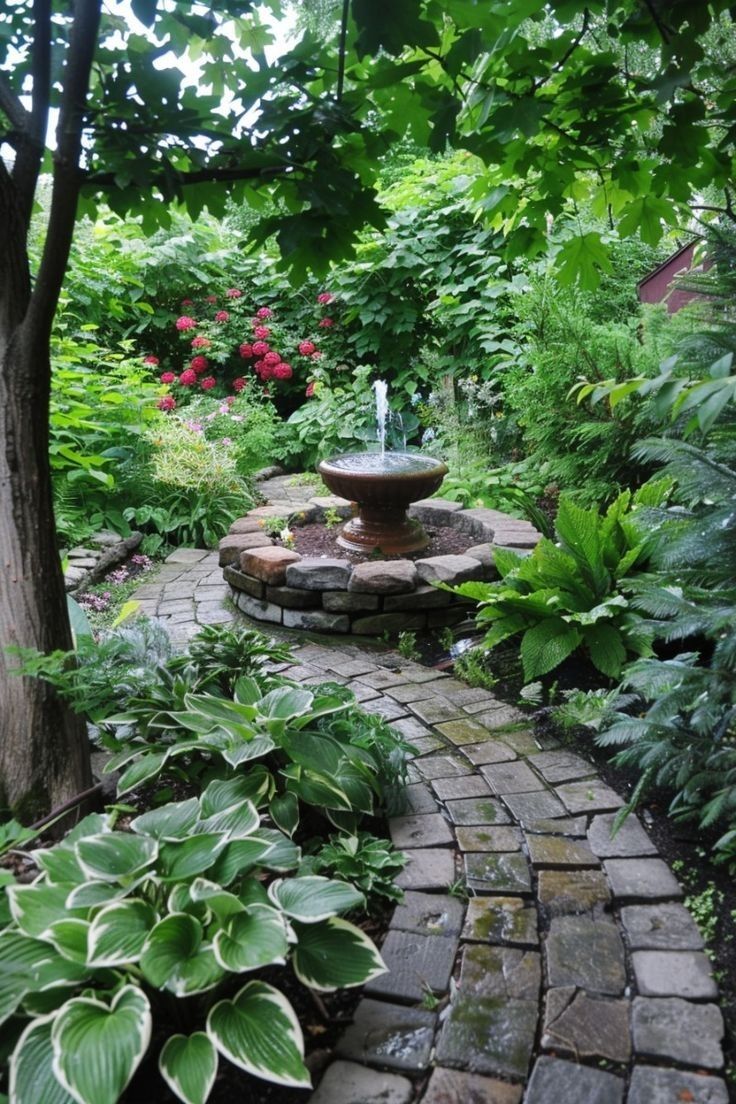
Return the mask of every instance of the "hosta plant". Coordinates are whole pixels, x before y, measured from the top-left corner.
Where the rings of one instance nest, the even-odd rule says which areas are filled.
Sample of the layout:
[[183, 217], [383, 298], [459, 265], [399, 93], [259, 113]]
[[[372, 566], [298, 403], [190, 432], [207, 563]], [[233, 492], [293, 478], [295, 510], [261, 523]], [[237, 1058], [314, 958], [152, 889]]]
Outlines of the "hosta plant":
[[580, 648], [585, 651], [596, 668], [608, 677], [617, 678], [628, 655], [650, 655], [651, 637], [625, 593], [627, 575], [647, 561], [648, 537], [636, 520], [636, 507], [661, 503], [670, 485], [665, 481], [643, 487], [633, 498], [630, 492], [621, 493], [605, 513], [580, 508], [563, 494], [556, 521], [556, 542], [543, 537], [530, 556], [525, 557], [507, 549], [495, 549], [495, 562], [502, 579], [492, 583], [468, 582], [455, 587], [455, 592], [478, 601], [477, 625], [488, 629], [483, 644], [488, 651], [509, 637], [521, 636], [521, 657], [527, 682], [552, 670]]
[[325, 872], [350, 882], [363, 891], [369, 903], [378, 898], [396, 903], [403, 901], [403, 892], [394, 881], [406, 864], [407, 856], [388, 841], [362, 831], [352, 835], [332, 835], [327, 843], [323, 844], [315, 856], [305, 861], [314, 871]]
[[[212, 781], [199, 797], [165, 805], [134, 818], [128, 831], [115, 830], [109, 815], [89, 815], [58, 846], [31, 852], [40, 873], [31, 885], [14, 884], [6, 890], [9, 915], [0, 933], [0, 1013], [8, 1042], [16, 1039], [10, 1063], [10, 1098], [17, 1104], [116, 1104], [155, 1039], [159, 1074], [184, 1104], [205, 1104], [222, 1058], [257, 1077], [284, 1085], [306, 1087], [310, 1084], [300, 1026], [288, 999], [271, 983], [274, 968], [290, 964], [301, 983], [322, 992], [361, 984], [385, 971], [376, 948], [361, 930], [338, 915], [364, 904], [363, 894], [346, 882], [318, 876], [290, 876], [300, 862], [299, 849], [280, 830], [264, 826], [246, 783], [238, 779]], [[270, 966], [268, 983], [256, 971]]]

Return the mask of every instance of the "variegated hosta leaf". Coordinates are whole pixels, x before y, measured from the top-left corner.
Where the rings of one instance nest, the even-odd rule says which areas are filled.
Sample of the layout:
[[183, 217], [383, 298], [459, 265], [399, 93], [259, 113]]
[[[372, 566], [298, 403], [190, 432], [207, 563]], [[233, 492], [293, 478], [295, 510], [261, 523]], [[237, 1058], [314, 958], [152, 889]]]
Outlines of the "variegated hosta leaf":
[[138, 961], [147, 936], [157, 920], [157, 915], [151, 906], [140, 900], [131, 900], [112, 904], [101, 910], [94, 918], [89, 928], [88, 941], [88, 963], [95, 966], [117, 966]]
[[187, 889], [191, 901], [198, 904], [206, 905], [217, 917], [221, 923], [235, 914], [244, 911], [246, 906], [236, 895], [224, 889], [218, 884], [203, 878], [196, 878]]
[[236, 768], [244, 763], [264, 756], [273, 751], [276, 746], [273, 740], [269, 736], [259, 735], [251, 738], [231, 741], [229, 745], [222, 753], [225, 760], [231, 767]]
[[44, 872], [49, 883], [56, 884], [75, 884], [84, 880], [84, 874], [73, 847], [64, 844], [48, 849], [33, 850], [31, 854], [38, 868]]
[[52, 1025], [56, 1017], [56, 1012], [38, 1018], [29, 1023], [18, 1040], [10, 1061], [9, 1092], [13, 1104], [74, 1104], [74, 1099], [60, 1083], [53, 1070], [53, 1050], [51, 1040]]
[[183, 912], [193, 915], [204, 926], [209, 923], [210, 913], [207, 902], [194, 900], [190, 893], [191, 886], [187, 883], [180, 882], [174, 884], [167, 901], [168, 912]]
[[146, 980], [156, 988], [165, 989], [179, 996], [186, 996], [210, 989], [221, 980], [225, 972], [216, 961], [211, 946], [202, 943], [202, 927], [194, 917], [184, 913], [176, 913], [165, 917], [152, 929], [141, 953], [140, 967]]
[[301, 849], [279, 830], [260, 827], [256, 837], [269, 845], [270, 849], [264, 857], [263, 864], [270, 870], [281, 872], [286, 872], [294, 869], [298, 866], [301, 859]]
[[225, 780], [216, 779], [210, 782], [200, 797], [201, 815], [203, 819], [225, 810], [240, 801], [248, 799], [255, 801], [270, 783], [272, 777], [264, 768], [255, 767], [244, 777], [239, 776]]
[[198, 800], [194, 797], [184, 801], [167, 804], [159, 808], [153, 809], [135, 818], [130, 826], [135, 833], [152, 837], [159, 840], [174, 840], [186, 839], [200, 818], [200, 809]]
[[276, 826], [291, 838], [299, 823], [299, 804], [296, 795], [288, 791], [281, 794], [276, 794], [272, 799], [269, 806], [269, 813]]
[[222, 833], [208, 833], [200, 835], [195, 835], [185, 840], [174, 842], [165, 842], [160, 845], [159, 860], [159, 872], [163, 881], [175, 881], [188, 878], [202, 873], [213, 865], [228, 841], [228, 837]]
[[233, 999], [219, 1002], [211, 1009], [207, 1022], [207, 1031], [218, 1050], [238, 1067], [255, 1076], [279, 1084], [310, 1088], [311, 1080], [303, 1061], [304, 1045], [301, 1028], [290, 1004], [280, 992], [264, 982], [251, 981]]
[[47, 935], [48, 939], [63, 957], [78, 963], [85, 963], [87, 959], [88, 934], [90, 926], [90, 922], [80, 919], [69, 918], [55, 921], [50, 927]]
[[378, 951], [373, 943], [359, 928], [340, 918], [334, 917], [318, 923], [306, 924], [295, 921], [293, 925], [298, 940], [292, 959], [295, 972], [303, 984], [320, 991], [329, 991], [363, 984], [387, 971]]
[[132, 1077], [148, 1047], [151, 1033], [151, 1014], [148, 999], [139, 988], [126, 984], [116, 995], [109, 1006], [96, 998], [78, 997], [69, 1001], [58, 1013], [52, 1027], [53, 1065], [57, 1078], [80, 1104], [115, 1104]]
[[55, 956], [53, 947], [48, 944], [24, 935], [14, 930], [6, 929], [0, 933], [0, 1023], [4, 1022], [16, 1009], [31, 985], [31, 974], [40, 964], [49, 962]]
[[262, 838], [269, 834], [261, 828], [258, 833], [247, 838], [228, 842], [221, 852], [216, 856], [216, 860], [208, 871], [208, 877], [224, 886], [231, 884], [236, 878], [261, 862], [272, 868], [271, 858], [275, 850], [269, 838]]
[[286, 879], [278, 879], [271, 884], [268, 891], [270, 898], [291, 918], [307, 923], [314, 923], [365, 904], [364, 895], [348, 883], [316, 875]]
[[124, 886], [118, 886], [111, 883], [96, 880], [84, 882], [70, 890], [66, 903], [68, 909], [88, 909], [108, 904], [126, 897], [145, 879], [145, 874], [133, 879]]
[[143, 755], [132, 763], [123, 773], [118, 780], [117, 792], [120, 796], [132, 790], [155, 777], [161, 771], [168, 756], [168, 752], [152, 752]]
[[75, 845], [76, 854], [87, 878], [113, 882], [123, 878], [133, 877], [154, 862], [158, 853], [158, 846], [155, 840], [125, 832], [111, 832], [80, 839]]
[[251, 905], [245, 911], [231, 917], [224, 929], [218, 932], [213, 941], [214, 954], [220, 964], [226, 969], [234, 973], [239, 973], [269, 965], [285, 963], [288, 946], [285, 922], [280, 913], [269, 906]]
[[271, 720], [281, 720], [286, 721], [302, 715], [308, 712], [315, 696], [309, 691], [295, 687], [282, 686], [269, 691], [257, 704], [258, 714]]
[[204, 832], [223, 832], [231, 839], [240, 839], [248, 836], [257, 829], [260, 823], [260, 816], [252, 802], [245, 800], [214, 814], [201, 822], [200, 830]]
[[72, 887], [68, 885], [52, 885], [38, 882], [31, 885], [15, 885], [7, 887], [6, 891], [12, 917], [22, 932], [27, 935], [42, 938], [46, 936], [52, 924], [58, 920], [68, 918], [67, 898]]
[[218, 1054], [210, 1038], [203, 1032], [196, 1032], [189, 1036], [179, 1035], [170, 1036], [163, 1048], [159, 1058], [159, 1069], [162, 1076], [173, 1092], [186, 1104], [206, 1104], [217, 1074]]

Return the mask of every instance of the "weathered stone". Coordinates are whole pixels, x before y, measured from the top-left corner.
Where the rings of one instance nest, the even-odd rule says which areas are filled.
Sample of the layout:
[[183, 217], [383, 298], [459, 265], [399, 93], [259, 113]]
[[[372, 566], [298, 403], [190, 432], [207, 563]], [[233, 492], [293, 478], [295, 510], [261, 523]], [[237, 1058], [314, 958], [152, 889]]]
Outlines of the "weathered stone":
[[613, 837], [612, 834], [616, 814], [603, 814], [594, 818], [588, 831], [589, 845], [595, 854], [603, 858], [641, 856], [656, 854], [657, 848], [650, 839], [637, 819], [632, 814], [626, 819]]
[[537, 820], [529, 820], [525, 825], [526, 833], [539, 833], [549, 835], [556, 835], [581, 838], [586, 836], [587, 818], [583, 816], [572, 818], [560, 818], [556, 819], [544, 818]]
[[352, 622], [352, 633], [356, 635], [379, 635], [387, 632], [394, 633], [418, 630], [424, 628], [426, 623], [426, 615], [422, 613], [403, 614], [399, 613], [379, 613], [357, 618]]
[[429, 849], [406, 850], [407, 864], [402, 872], [395, 878], [395, 884], [402, 889], [428, 890], [433, 889], [445, 889], [455, 881], [455, 866], [453, 852], [448, 849]]
[[614, 894], [617, 898], [650, 900], [680, 898], [683, 894], [681, 889], [670, 869], [663, 860], [656, 858], [645, 858], [641, 859], [610, 859], [603, 863]]
[[376, 667], [375, 665], [358, 676], [359, 681], [375, 689], [381, 690], [404, 682], [403, 676], [399, 672], [382, 667]]
[[602, 918], [594, 920], [584, 916], [568, 916], [553, 917], [546, 942], [546, 961], [549, 987], [576, 986], [591, 992], [617, 996], [624, 992], [626, 981], [624, 947], [616, 926], [611, 922]]
[[448, 988], [458, 946], [457, 940], [451, 937], [419, 934], [390, 929], [381, 948], [381, 955], [389, 972], [371, 980], [365, 985], [365, 992], [408, 1001], [421, 1001], [427, 991], [444, 995]]
[[462, 936], [465, 941], [495, 944], [513, 944], [525, 946], [535, 946], [539, 943], [536, 908], [530, 902], [519, 897], [479, 897], [469, 900]]
[[570, 813], [574, 814], [583, 813], [595, 813], [616, 810], [624, 805], [623, 799], [610, 788], [598, 779], [591, 779], [567, 783], [557, 787], [556, 791]]
[[420, 1072], [428, 1067], [433, 1044], [436, 1025], [436, 1013], [364, 998], [355, 1011], [353, 1021], [337, 1043], [336, 1052], [339, 1057], [397, 1070]]
[[243, 572], [274, 586], [285, 584], [286, 570], [289, 564], [298, 562], [301, 558], [297, 553], [281, 547], [272, 546], [260, 548], [251, 548], [241, 553], [240, 560], [240, 567]]
[[332, 613], [324, 610], [284, 609], [283, 614], [283, 624], [287, 627], [301, 629], [308, 631], [313, 630], [325, 632], [346, 633], [350, 631], [350, 618], [345, 614]]
[[573, 841], [561, 836], [548, 836], [531, 834], [527, 836], [527, 843], [532, 864], [535, 868], [570, 868], [593, 867], [599, 866], [597, 858], [586, 844]]
[[404, 787], [400, 795], [401, 807], [399, 811], [407, 815], [429, 814], [438, 813], [438, 804], [432, 792], [424, 782], [421, 782]]
[[[481, 997], [458, 990], [437, 1043], [437, 1060], [441, 1063], [484, 1074], [497, 1074], [522, 1079], [526, 1076], [534, 1045], [538, 1016], [537, 1001], [501, 1000], [497, 997]], [[554, 1100], [566, 1098], [549, 1097], [543, 1103], [550, 1104]]]
[[504, 715], [502, 710], [493, 710], [492, 714], [486, 714], [479, 719], [490, 729], [498, 728], [498, 731], [493, 733], [519, 755], [526, 756], [539, 751], [539, 746], [533, 733], [528, 730], [509, 730], [507, 725], [519, 723], [505, 721], [501, 724], [497, 724], [498, 717]]
[[522, 853], [484, 852], [467, 852], [464, 856], [465, 867], [468, 886], [477, 892], [510, 894], [523, 893], [531, 893], [531, 876], [527, 860]]
[[384, 561], [366, 561], [355, 565], [348, 584], [349, 591], [358, 592], [386, 594], [411, 592], [415, 589], [418, 578], [416, 568], [413, 562], [406, 560], [388, 560]]
[[238, 534], [225, 536], [220, 541], [218, 546], [219, 552], [219, 563], [221, 567], [239, 564], [241, 553], [247, 548], [261, 546], [272, 546], [272, 541], [266, 534], [261, 531], [253, 534]]
[[[440, 738], [433, 736], [427, 736], [416, 738], [410, 739], [411, 747], [414, 749], [415, 757], [420, 757], [426, 755], [443, 748], [446, 746]], [[397, 728], [398, 721], [392, 723], [392, 727]]]
[[654, 997], [671, 996], [698, 999], [714, 999], [717, 995], [717, 987], [712, 977], [711, 964], [705, 953], [698, 951], [669, 952], [665, 951], [636, 951], [631, 955], [637, 985], [641, 995]]
[[435, 1068], [422, 1099], [422, 1104], [520, 1104], [522, 1091], [519, 1086], [481, 1076], [444, 1068]]
[[345, 589], [352, 571], [352, 565], [347, 559], [329, 558], [315, 558], [309, 557], [287, 567], [286, 580], [288, 586], [310, 590], [324, 591]]
[[413, 891], [407, 891], [401, 904], [397, 905], [391, 920], [391, 929], [412, 932], [418, 934], [440, 936], [459, 936], [463, 924], [464, 908], [460, 901], [448, 895], [422, 893]]
[[355, 594], [347, 591], [338, 590], [324, 592], [322, 596], [322, 603], [325, 610], [336, 612], [357, 612], [374, 611], [379, 608], [379, 596], [374, 594]]
[[387, 612], [418, 609], [425, 610], [449, 607], [453, 601], [453, 596], [447, 592], [428, 585], [421, 585], [412, 593], [397, 595], [387, 594], [383, 601], [383, 609]]
[[438, 738], [431, 735], [430, 730], [415, 718], [408, 716], [396, 722], [393, 726], [401, 734], [403, 738], [414, 745], [419, 740], [431, 739], [436, 740], [435, 747], [444, 746], [444, 742]]
[[540, 902], [553, 917], [586, 913], [609, 903], [610, 893], [605, 876], [601, 871], [585, 870], [542, 870], [539, 875], [538, 884], [538, 894]]
[[701, 950], [704, 945], [702, 936], [690, 913], [683, 905], [675, 903], [663, 903], [651, 905], [637, 905], [624, 907], [621, 911], [621, 922], [632, 950], [654, 949], [659, 950]]
[[261, 523], [257, 518], [245, 516], [234, 521], [227, 532], [231, 535], [240, 534], [245, 534], [257, 532], [264, 532]]
[[494, 793], [500, 795], [531, 792], [544, 790], [544, 784], [525, 762], [518, 761], [505, 763], [480, 766], [481, 774], [487, 779]]
[[[192, 614], [192, 605], [191, 600], [185, 599], [174, 599], [176, 600], [162, 601], [158, 604], [157, 613], [159, 617], [177, 614]], [[142, 587], [135, 593], [139, 594]]]
[[457, 827], [455, 833], [458, 845], [463, 851], [476, 852], [503, 852], [520, 851], [522, 839], [520, 830], [514, 827]]
[[548, 817], [563, 816], [566, 811], [555, 795], [548, 791], [540, 790], [531, 792], [514, 794], [505, 794], [502, 799], [516, 818], [524, 825], [530, 820], [535, 820]]
[[240, 591], [234, 598], [235, 604], [247, 616], [257, 620], [277, 624], [281, 624], [282, 610], [280, 606], [253, 598]]
[[[233, 620], [233, 612], [229, 609], [223, 608], [222, 603], [202, 603], [197, 606], [196, 613], [196, 618], [199, 623], [203, 625], [220, 624]], [[186, 615], [175, 615], [183, 618]]]
[[[485, 729], [490, 732], [499, 732], [513, 726], [528, 722], [528, 717], [513, 706], [498, 704], [478, 710], [473, 710], [473, 703], [468, 703], [473, 714], [473, 719]], [[524, 732], [524, 753], [538, 751], [539, 749], [532, 735]], [[503, 739], [513, 747], [514, 743], [507, 738], [507, 734], [504, 730]]]
[[594, 998], [572, 987], [548, 989], [545, 1004], [544, 1028], [541, 1042], [543, 1047], [562, 1054], [569, 1054], [577, 1058], [605, 1058], [615, 1062], [627, 1063], [631, 1055], [631, 1039], [629, 1025], [629, 1004], [628, 1000]]
[[233, 566], [226, 566], [223, 570], [223, 575], [226, 581], [235, 589], [257, 598], [263, 598], [265, 593], [265, 585], [261, 580], [253, 578], [245, 574]]
[[497, 577], [498, 573], [495, 564], [491, 542], [487, 542], [472, 546], [464, 551], [464, 555], [479, 561], [485, 569], [484, 574], [484, 579], [491, 579]]
[[395, 847], [402, 849], [406, 847], [430, 847], [454, 843], [453, 834], [446, 820], [438, 813], [429, 814], [395, 817], [388, 822], [392, 841]]
[[432, 725], [461, 718], [462, 714], [460, 709], [448, 698], [437, 696], [424, 700], [410, 703], [410, 709], [413, 714], [428, 725]]
[[475, 765], [512, 761], [516, 759], [516, 754], [505, 742], [488, 735], [484, 741], [460, 747], [462, 752]]
[[208, 555], [207, 549], [179, 548], [168, 556], [166, 562], [171, 563], [187, 564], [191, 565], [199, 563], [204, 560]]
[[406, 1078], [396, 1074], [380, 1072], [355, 1063], [344, 1061], [335, 1061], [329, 1067], [317, 1089], [310, 1097], [310, 1104], [408, 1104], [414, 1093], [412, 1082]]
[[429, 690], [423, 685], [412, 682], [388, 688], [386, 694], [398, 702], [405, 703], [422, 700], [427, 698], [433, 696], [433, 691]]
[[418, 577], [426, 583], [442, 582], [450, 585], [454, 585], [467, 581], [483, 579], [484, 574], [483, 565], [475, 558], [462, 555], [440, 555], [415, 561]]
[[366, 711], [381, 716], [386, 720], [391, 722], [406, 715], [406, 707], [385, 696], [382, 696], [364, 703], [364, 707]]
[[461, 503], [441, 498], [420, 499], [410, 505], [408, 512], [409, 516], [415, 517], [424, 524], [433, 524], [446, 525], [450, 516], [464, 510]]
[[561, 783], [595, 775], [595, 766], [576, 754], [565, 750], [560, 751], [546, 751], [537, 753], [531, 756], [529, 760], [530, 764], [550, 783]]
[[327, 669], [332, 670], [346, 677], [351, 678], [359, 677], [377, 671], [376, 663], [369, 660], [361, 659], [351, 659], [346, 655], [327, 662]]
[[541, 984], [541, 965], [538, 950], [473, 944], [464, 948], [459, 986], [464, 993], [485, 997], [500, 997], [505, 999], [538, 1000]]
[[469, 775], [455, 778], [438, 779], [432, 783], [432, 787], [438, 798], [443, 801], [455, 799], [490, 796], [490, 790], [486, 782], [478, 776]]
[[463, 799], [447, 801], [445, 806], [454, 824], [459, 825], [504, 825], [512, 823], [509, 815], [497, 799], [493, 798], [479, 798], [477, 799]]
[[624, 1081], [613, 1074], [559, 1059], [542, 1056], [535, 1063], [524, 1100], [526, 1104], [582, 1104], [622, 1104], [624, 1097]]
[[[437, 724], [437, 729], [456, 746], [467, 744], [476, 744], [479, 740], [487, 739], [488, 735], [484, 728], [471, 719], [465, 717], [460, 719]], [[450, 698], [454, 706], [458, 704], [454, 694]]]
[[315, 592], [287, 586], [268, 586], [266, 590], [266, 599], [285, 608], [300, 610], [318, 608], [321, 603], [321, 596]]
[[636, 1065], [632, 1072], [627, 1104], [680, 1104], [685, 1101], [691, 1101], [695, 1104], [728, 1104], [729, 1096], [725, 1082], [717, 1078], [671, 1069]]
[[633, 1000], [632, 1027], [634, 1046], [638, 1055], [662, 1059], [670, 1059], [678, 1063], [720, 1070], [725, 1062], [721, 1045], [724, 1033], [723, 1015], [716, 1004], [698, 1004], [678, 998], [659, 999], [638, 997]]
[[416, 762], [418, 770], [422, 777], [429, 781], [440, 778], [456, 777], [471, 774], [470, 768], [457, 756], [449, 755], [435, 755], [424, 757]]

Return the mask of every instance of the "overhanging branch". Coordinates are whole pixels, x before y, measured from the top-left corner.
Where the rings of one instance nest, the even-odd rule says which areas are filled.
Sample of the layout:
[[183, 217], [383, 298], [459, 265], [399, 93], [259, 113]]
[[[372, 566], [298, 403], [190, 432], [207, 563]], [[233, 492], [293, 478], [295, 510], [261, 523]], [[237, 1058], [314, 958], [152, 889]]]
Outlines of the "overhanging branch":
[[28, 126], [30, 114], [10, 86], [5, 75], [0, 72], [0, 108], [7, 117], [14, 129], [23, 130]]
[[[287, 172], [304, 168], [300, 165], [287, 164], [267, 167], [239, 167], [195, 170], [188, 172], [174, 172], [163, 170], [158, 174], [153, 175], [148, 182], [149, 186], [158, 187], [170, 192], [172, 185], [183, 187], [188, 185], [204, 183], [229, 182], [262, 179], [283, 174]], [[103, 190], [120, 186], [119, 174], [111, 172], [98, 172], [80, 176], [82, 186]]]

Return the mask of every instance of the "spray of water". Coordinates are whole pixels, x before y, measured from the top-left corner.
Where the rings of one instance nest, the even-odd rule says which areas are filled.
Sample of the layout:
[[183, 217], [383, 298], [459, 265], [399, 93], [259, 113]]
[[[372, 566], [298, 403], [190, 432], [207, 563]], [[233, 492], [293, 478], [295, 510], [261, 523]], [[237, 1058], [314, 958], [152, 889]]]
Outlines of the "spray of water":
[[385, 380], [376, 380], [373, 384], [376, 400], [377, 430], [377, 434], [381, 452], [381, 457], [385, 456], [386, 433], [388, 413], [388, 403], [387, 394], [388, 386]]

